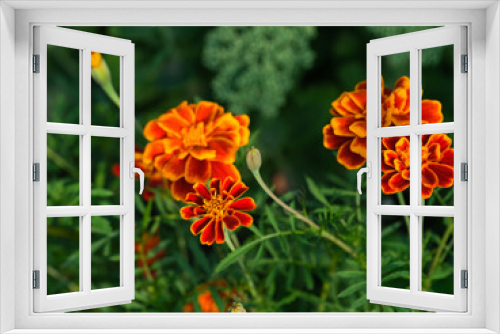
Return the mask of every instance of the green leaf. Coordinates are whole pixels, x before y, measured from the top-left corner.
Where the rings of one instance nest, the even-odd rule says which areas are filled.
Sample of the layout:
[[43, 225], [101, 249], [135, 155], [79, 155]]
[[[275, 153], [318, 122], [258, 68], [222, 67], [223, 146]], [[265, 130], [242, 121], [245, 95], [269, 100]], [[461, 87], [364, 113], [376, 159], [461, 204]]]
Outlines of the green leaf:
[[366, 272], [364, 271], [339, 271], [335, 274], [338, 276], [342, 278], [355, 278], [364, 277], [366, 276]]
[[338, 298], [343, 298], [351, 295], [358, 291], [363, 290], [364, 290], [366, 286], [366, 282], [364, 281], [360, 282], [359, 282], [352, 285], [346, 289], [342, 291], [338, 294]]
[[315, 198], [322, 203], [326, 205], [329, 205], [329, 203], [323, 194], [313, 180], [306, 176], [305, 178], [306, 180], [307, 185], [310, 191]]
[[286, 232], [284, 233], [277, 233], [268, 235], [261, 238], [253, 241], [237, 249], [224, 258], [215, 268], [215, 273], [217, 274], [221, 272], [237, 261], [237, 260], [263, 241], [284, 235], [291, 234]]

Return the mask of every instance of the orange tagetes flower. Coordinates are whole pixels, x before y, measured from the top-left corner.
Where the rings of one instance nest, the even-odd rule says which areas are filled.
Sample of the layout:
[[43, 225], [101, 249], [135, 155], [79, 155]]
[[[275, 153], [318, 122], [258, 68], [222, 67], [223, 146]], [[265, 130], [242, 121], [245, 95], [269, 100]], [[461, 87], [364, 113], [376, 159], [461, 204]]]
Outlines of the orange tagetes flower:
[[[329, 124], [323, 128], [323, 144], [327, 149], [338, 150], [337, 161], [348, 169], [358, 169], [366, 163], [366, 82], [361, 82], [356, 86], [354, 91], [344, 93], [336, 100], [332, 104], [331, 114], [334, 116]], [[381, 98], [382, 104], [382, 127], [408, 125], [410, 117], [410, 79], [404, 75], [397, 81], [393, 90], [386, 88], [382, 79], [382, 94]], [[443, 115], [441, 111], [441, 102], [433, 100], [422, 100], [422, 124], [443, 122]]]
[[[332, 108], [329, 112], [334, 116], [328, 125], [323, 128], [323, 143], [326, 148], [333, 150], [338, 150], [337, 161], [348, 169], [357, 169], [364, 165], [366, 158], [366, 81], [357, 84], [354, 91], [349, 92], [345, 92], [336, 100], [332, 102]], [[384, 87], [382, 82], [382, 100], [385, 100], [390, 91]], [[383, 125], [386, 126], [390, 125], [390, 118], [384, 113]]]
[[[403, 75], [396, 83], [394, 89], [384, 102], [384, 108], [395, 126], [410, 125], [410, 79]], [[422, 116], [422, 124], [435, 123], [441, 123], [444, 118], [441, 109], [441, 102], [434, 100], [422, 100], [421, 110]]]
[[[422, 135], [422, 198], [427, 199], [431, 197], [434, 188], [438, 187], [443, 188], [448, 188], [453, 185], [454, 177], [454, 150], [451, 146], [452, 142], [451, 138], [444, 134]], [[409, 187], [410, 183], [410, 143], [408, 137], [388, 137], [382, 139], [382, 165], [381, 169], [384, 174], [381, 180], [383, 194], [392, 194], [403, 191]]]
[[102, 61], [102, 54], [98, 52], [93, 52], [92, 50], [91, 55], [91, 68], [99, 67], [101, 65]]
[[[225, 310], [220, 310], [215, 301], [209, 288], [211, 287], [215, 290], [222, 300], [226, 303], [225, 308], [226, 309], [230, 306], [233, 300], [232, 296], [236, 295], [236, 291], [229, 289], [226, 281], [220, 279], [209, 283], [202, 284], [196, 288], [197, 294], [197, 301], [200, 307], [201, 312], [221, 312]], [[194, 312], [195, 308], [192, 302], [187, 304], [183, 308], [183, 312]]]
[[190, 219], [196, 217], [202, 217], [194, 222], [191, 226], [191, 233], [196, 236], [201, 233], [200, 240], [202, 244], [211, 245], [215, 240], [217, 244], [221, 244], [225, 242], [224, 230], [224, 226], [229, 230], [234, 230], [240, 226], [250, 227], [253, 222], [253, 217], [241, 211], [250, 211], [256, 208], [254, 200], [248, 197], [237, 199], [248, 190], [244, 183], [240, 181], [235, 181], [230, 177], [226, 177], [222, 183], [219, 179], [213, 179], [210, 183], [210, 190], [203, 183], [198, 183], [194, 185], [195, 193], [189, 193], [186, 197], [185, 202], [194, 204], [194, 206], [183, 207], [180, 211], [182, 219]]
[[166, 253], [165, 249], [158, 250], [155, 254], [151, 255], [149, 251], [154, 251], [160, 242], [159, 233], [150, 234], [146, 232], [142, 234], [141, 241], [135, 243], [135, 251], [139, 256], [137, 263], [138, 267], [142, 268], [144, 277], [147, 277], [146, 264], [149, 269], [151, 276], [154, 278], [156, 275], [156, 271], [150, 267], [155, 263], [165, 257]]
[[162, 176], [171, 182], [170, 189], [174, 198], [182, 201], [188, 193], [193, 191], [193, 183], [205, 183], [212, 178], [224, 179], [229, 176], [236, 180], [240, 179], [240, 173], [233, 164], [237, 150], [248, 143], [250, 132], [248, 128], [250, 120], [247, 115], [234, 116], [230, 113], [225, 113], [223, 107], [214, 102], [202, 101], [196, 104], [190, 104], [183, 102], [178, 106], [171, 109], [157, 119], [150, 121], [144, 129], [144, 135], [150, 142], [146, 147], [144, 152], [143, 161], [146, 165], [153, 165], [156, 170], [160, 171]]

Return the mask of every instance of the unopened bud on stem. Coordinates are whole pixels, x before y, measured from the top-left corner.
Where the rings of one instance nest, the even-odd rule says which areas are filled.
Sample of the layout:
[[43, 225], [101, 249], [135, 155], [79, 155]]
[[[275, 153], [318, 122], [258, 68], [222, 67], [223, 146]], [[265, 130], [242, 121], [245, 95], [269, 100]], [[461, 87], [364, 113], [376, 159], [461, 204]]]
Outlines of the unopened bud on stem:
[[253, 147], [247, 152], [246, 159], [247, 165], [251, 172], [256, 173], [257, 171], [258, 173], [261, 166], [262, 161], [261, 156], [261, 154], [259, 150]]

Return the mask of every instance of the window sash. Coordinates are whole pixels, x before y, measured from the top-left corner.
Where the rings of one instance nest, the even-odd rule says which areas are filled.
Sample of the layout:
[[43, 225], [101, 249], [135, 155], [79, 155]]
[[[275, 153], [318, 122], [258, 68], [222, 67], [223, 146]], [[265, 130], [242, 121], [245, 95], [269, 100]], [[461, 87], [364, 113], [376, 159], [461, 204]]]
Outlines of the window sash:
[[[129, 162], [134, 162], [134, 59], [133, 44], [129, 41], [56, 27], [39, 26], [35, 27], [34, 44], [34, 54], [40, 54], [40, 73], [33, 74], [34, 90], [34, 162], [40, 162], [40, 182], [34, 183], [34, 270], [40, 270], [40, 289], [33, 289], [35, 312], [62, 312], [100, 307], [104, 305], [126, 303], [134, 298], [134, 185], [134, 178], [129, 177]], [[80, 124], [47, 123], [47, 45], [53, 45], [80, 50]], [[79, 217], [80, 269], [80, 292], [47, 295], [47, 217]], [[48, 133], [76, 135], [80, 136], [80, 206], [47, 207], [47, 148], [46, 137]], [[91, 126], [90, 113], [91, 86], [90, 59], [91, 51], [119, 56], [121, 58], [120, 95], [121, 99], [120, 108], [121, 119], [119, 127]], [[120, 215], [120, 286], [115, 288], [91, 290], [91, 216]], [[121, 205], [98, 206], [91, 204], [91, 136], [120, 138]]]
[[[460, 181], [460, 164], [467, 161], [466, 139], [467, 135], [466, 121], [467, 99], [467, 76], [460, 72], [461, 55], [467, 53], [465, 40], [466, 27], [452, 26], [374, 40], [367, 45], [367, 160], [372, 165], [372, 177], [367, 182], [367, 298], [376, 303], [417, 309], [466, 312], [467, 308], [467, 289], [461, 289], [461, 280], [460, 271], [467, 268], [467, 190], [466, 183]], [[421, 85], [420, 50], [454, 44], [454, 123], [419, 124], [421, 101], [420, 89]], [[454, 295], [449, 295], [420, 291], [421, 277], [422, 231], [419, 216], [435, 216], [454, 217]], [[419, 134], [454, 133], [454, 207], [443, 207], [421, 206], [421, 172], [421, 144]], [[384, 128], [380, 127], [381, 114], [380, 89], [381, 76], [380, 61], [381, 56], [410, 51], [410, 112], [410, 126]], [[410, 290], [381, 287], [381, 218], [383, 214], [388, 215], [410, 215]], [[416, 167], [410, 168], [410, 205], [398, 207], [394, 206], [380, 205], [381, 181], [381, 137], [410, 136], [410, 164]]]

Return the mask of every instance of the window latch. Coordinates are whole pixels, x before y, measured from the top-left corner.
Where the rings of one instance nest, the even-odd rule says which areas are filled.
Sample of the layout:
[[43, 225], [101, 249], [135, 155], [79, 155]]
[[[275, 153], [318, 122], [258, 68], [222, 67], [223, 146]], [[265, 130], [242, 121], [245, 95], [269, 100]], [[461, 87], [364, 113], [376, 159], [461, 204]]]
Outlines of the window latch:
[[366, 173], [367, 174], [367, 178], [371, 178], [371, 162], [367, 162], [367, 167], [363, 168], [360, 169], [357, 173], [357, 187], [359, 194], [362, 194], [361, 185], [362, 174]]
[[130, 174], [130, 178], [134, 179], [135, 177], [135, 173], [139, 174], [140, 180], [140, 189], [139, 194], [143, 195], [142, 194], [144, 189], [144, 173], [140, 168], [136, 168], [135, 166], [135, 162], [130, 162], [129, 167]]
[[32, 288], [35, 289], [40, 289], [40, 272], [39, 270], [35, 270], [33, 271], [32, 282]]

